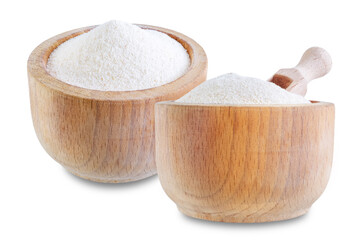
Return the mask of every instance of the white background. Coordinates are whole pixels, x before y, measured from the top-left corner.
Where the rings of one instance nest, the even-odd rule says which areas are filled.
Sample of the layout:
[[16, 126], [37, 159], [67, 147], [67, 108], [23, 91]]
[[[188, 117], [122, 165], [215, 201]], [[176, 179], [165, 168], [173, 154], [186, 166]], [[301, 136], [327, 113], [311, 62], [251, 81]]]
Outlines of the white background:
[[[304, 1], [224, 1], [185, 1], [135, 1], [89, 1], [36, 1], [2, 1], [0, 8], [1, 27], [0, 62], [1, 81], [0, 156], [0, 239], [198, 239], [323, 239], [331, 237], [345, 239], [358, 239], [359, 172], [358, 141], [358, 129], [359, 11], [358, 1]], [[177, 210], [175, 205], [163, 192], [157, 176], [138, 182], [126, 184], [106, 184], [94, 183], [74, 177], [48, 156], [39, 143], [32, 126], [29, 101], [26, 66], [29, 54], [41, 42], [55, 35], [75, 28], [102, 23], [112, 19], [117, 19], [129, 22], [161, 26], [186, 34], [201, 44], [207, 53], [209, 61], [208, 78], [229, 72], [266, 79], [280, 68], [294, 66], [307, 48], [313, 46], [320, 46], [328, 50], [333, 60], [333, 69], [326, 77], [316, 80], [309, 85], [308, 98], [336, 103], [336, 129], [334, 163], [330, 181], [325, 192], [306, 216], [289, 221], [260, 224], [230, 224], [207, 222], [186, 217]]]

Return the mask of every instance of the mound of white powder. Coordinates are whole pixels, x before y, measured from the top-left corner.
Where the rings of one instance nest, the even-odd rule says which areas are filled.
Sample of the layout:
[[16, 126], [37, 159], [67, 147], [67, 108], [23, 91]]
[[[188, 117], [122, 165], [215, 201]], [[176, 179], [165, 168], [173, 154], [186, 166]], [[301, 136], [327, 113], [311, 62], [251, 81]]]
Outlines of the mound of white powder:
[[53, 51], [48, 60], [47, 69], [50, 74], [60, 80], [69, 84], [85, 88], [106, 91], [124, 91], [146, 89], [159, 86], [175, 80], [183, 75], [187, 70], [190, 64], [189, 56], [187, 52], [180, 43], [165, 34], [152, 30], [146, 30], [134, 25], [118, 21], [110, 21], [93, 29], [87, 33], [82, 34], [63, 43]]
[[301, 96], [289, 92], [281, 88], [273, 83], [254, 78], [238, 76], [237, 74], [229, 73], [207, 81], [198, 86], [175, 102], [191, 103], [214, 104], [233, 104], [237, 105], [254, 104], [306, 104], [310, 102]]

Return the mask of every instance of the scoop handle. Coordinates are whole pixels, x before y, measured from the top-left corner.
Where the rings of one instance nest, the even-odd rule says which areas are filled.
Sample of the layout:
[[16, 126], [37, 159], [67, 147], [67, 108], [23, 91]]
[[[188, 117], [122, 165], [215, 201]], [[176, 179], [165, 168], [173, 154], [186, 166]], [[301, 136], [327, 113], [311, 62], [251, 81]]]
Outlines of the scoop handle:
[[318, 47], [312, 47], [305, 51], [301, 59], [297, 65], [293, 68], [281, 69], [276, 73], [270, 81], [285, 89], [290, 92], [305, 96], [307, 89], [307, 84], [312, 80], [323, 76], [327, 74], [330, 70], [332, 65], [332, 61], [330, 56], [328, 52], [322, 48]]

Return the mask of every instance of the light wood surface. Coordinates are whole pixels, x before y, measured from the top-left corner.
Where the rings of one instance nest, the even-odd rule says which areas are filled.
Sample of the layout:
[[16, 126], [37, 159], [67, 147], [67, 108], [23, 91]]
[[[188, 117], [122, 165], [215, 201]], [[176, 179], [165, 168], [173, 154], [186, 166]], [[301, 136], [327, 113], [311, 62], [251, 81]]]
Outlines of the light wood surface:
[[161, 101], [178, 99], [205, 80], [207, 71], [207, 58], [205, 52], [196, 42], [184, 35], [171, 30], [150, 26], [138, 25], [142, 28], [156, 30], [167, 34], [182, 44], [187, 50], [190, 56], [191, 64], [187, 73], [180, 78], [170, 83], [154, 88], [142, 90], [117, 92], [90, 90], [70, 85], [56, 79], [47, 73], [46, 68], [47, 60], [52, 51], [59, 45], [69, 39], [92, 29], [94, 27], [87, 27], [70, 31], [56, 36], [40, 44], [31, 54], [28, 61], [28, 72], [32, 118], [36, 133], [42, 145], [52, 158], [64, 166], [67, 170], [80, 177], [94, 181], [103, 182], [125, 182], [143, 179], [156, 173], [155, 159], [154, 104]]
[[334, 125], [334, 104], [319, 102], [305, 105], [241, 106], [202, 105], [169, 102], [156, 103], [156, 164], [161, 185], [167, 194], [177, 205], [180, 211], [189, 216], [213, 221], [234, 222], [261, 222], [285, 220], [305, 214], [322, 193], [327, 185], [332, 165]]
[[293, 68], [284, 69], [280, 69], [273, 77], [270, 81], [285, 89], [290, 92], [305, 96], [307, 89], [307, 85], [310, 81], [323, 76], [327, 74], [330, 70], [332, 65], [332, 61], [330, 56], [328, 52], [322, 48], [316, 47], [312, 47], [307, 50], [303, 55], [299, 63]]

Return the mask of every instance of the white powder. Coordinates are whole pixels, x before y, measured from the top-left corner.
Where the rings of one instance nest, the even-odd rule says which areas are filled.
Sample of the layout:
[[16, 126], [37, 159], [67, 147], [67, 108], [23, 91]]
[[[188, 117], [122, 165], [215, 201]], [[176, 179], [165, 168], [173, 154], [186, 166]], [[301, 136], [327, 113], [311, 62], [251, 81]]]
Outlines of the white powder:
[[207, 81], [198, 86], [175, 102], [191, 103], [214, 104], [234, 104], [238, 105], [251, 104], [306, 104], [310, 102], [301, 96], [289, 92], [270, 82], [248, 77], [243, 77], [233, 73], [229, 73]]
[[118, 21], [110, 21], [93, 29], [89, 33], [82, 34], [65, 42], [55, 49], [49, 58], [47, 68], [48, 72], [58, 79], [67, 83], [84, 88], [107, 91], [126, 91], [153, 88], [175, 80], [183, 75], [188, 69], [190, 62], [189, 56], [187, 52], [180, 43], [165, 34], [152, 30], [146, 30], [134, 25]]

